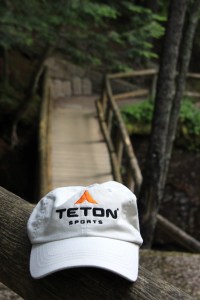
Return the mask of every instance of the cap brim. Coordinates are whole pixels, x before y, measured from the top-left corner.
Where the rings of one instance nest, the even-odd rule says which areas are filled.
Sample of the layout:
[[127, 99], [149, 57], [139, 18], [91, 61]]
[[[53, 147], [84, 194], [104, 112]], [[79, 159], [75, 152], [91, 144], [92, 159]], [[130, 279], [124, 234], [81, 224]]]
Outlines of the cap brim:
[[33, 278], [41, 278], [57, 271], [69, 268], [82, 267], [93, 267], [102, 268], [113, 272], [131, 281], [136, 281], [138, 274], [139, 246], [132, 243], [119, 240], [99, 237], [79, 237], [68, 239], [41, 244], [36, 244], [32, 246], [30, 261], [30, 271]]

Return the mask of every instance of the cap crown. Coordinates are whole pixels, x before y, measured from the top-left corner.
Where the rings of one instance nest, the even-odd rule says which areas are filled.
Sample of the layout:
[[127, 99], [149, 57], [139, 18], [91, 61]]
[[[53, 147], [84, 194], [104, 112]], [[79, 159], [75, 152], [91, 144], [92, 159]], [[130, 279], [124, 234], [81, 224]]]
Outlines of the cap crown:
[[42, 243], [77, 237], [102, 237], [116, 239], [134, 243], [139, 245], [143, 242], [140, 235], [136, 199], [135, 195], [127, 188], [121, 184], [116, 182], [107, 182], [102, 184], [96, 184], [86, 187], [79, 186], [58, 188], [52, 191], [42, 198], [36, 206], [31, 215], [28, 222], [28, 234], [32, 244]]

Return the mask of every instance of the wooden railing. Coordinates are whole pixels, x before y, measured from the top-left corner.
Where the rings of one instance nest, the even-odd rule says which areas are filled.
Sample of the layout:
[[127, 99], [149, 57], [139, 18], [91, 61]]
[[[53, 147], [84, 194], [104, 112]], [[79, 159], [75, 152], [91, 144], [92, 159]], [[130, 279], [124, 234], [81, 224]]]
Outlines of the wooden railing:
[[[155, 95], [157, 79], [158, 74], [158, 70], [154, 69], [149, 69], [145, 70], [140, 70], [124, 73], [120, 73], [110, 74], [106, 77], [110, 80], [119, 79], [136, 78], [138, 79], [141, 78], [149, 78], [150, 80], [150, 84], [145, 88], [140, 88], [136, 90], [126, 93], [126, 92], [121, 94], [113, 95], [115, 100], [121, 100], [126, 98], [135, 97], [144, 97], [148, 96], [153, 99], [154, 99]], [[184, 95], [185, 96], [192, 97], [190, 98], [194, 101], [199, 101], [200, 99], [200, 88], [196, 91], [192, 90], [192, 91], [188, 90], [185, 90]], [[196, 80], [200, 81], [200, 73], [187, 73], [186, 78], [187, 82], [192, 80]]]
[[131, 80], [138, 79], [150, 79], [150, 84], [148, 84], [148, 86], [142, 88], [138, 88], [135, 90], [119, 94], [113, 95], [114, 99], [117, 100], [121, 100], [132, 97], [132, 98], [137, 97], [145, 97], [149, 96], [150, 98], [154, 98], [155, 96], [156, 85], [158, 72], [156, 69], [149, 69], [145, 70], [140, 70], [124, 73], [107, 74], [107, 78], [109, 81], [119, 79], [133, 79]]
[[44, 73], [44, 76], [42, 84], [42, 100], [40, 113], [39, 128], [39, 182], [38, 180], [39, 188], [39, 199], [43, 196], [49, 191], [50, 191], [52, 186], [52, 182], [51, 153], [51, 120], [52, 100], [50, 91], [50, 87], [48, 83], [48, 70], [46, 69]]
[[[197, 100], [199, 103], [200, 99], [200, 91], [199, 93], [200, 88], [198, 91], [191, 91], [187, 90], [189, 91], [186, 90], [184, 93], [184, 95], [189, 97], [194, 101], [196, 102]], [[188, 79], [186, 80], [198, 80], [200, 83], [200, 74], [198, 73], [188, 73], [186, 78]], [[196, 86], [199, 86], [199, 82], [198, 85]]]
[[[141, 173], [127, 130], [125, 126], [116, 101], [129, 98], [142, 97], [149, 97], [153, 99], [155, 98], [155, 94], [158, 71], [155, 69], [149, 69], [147, 70], [140, 70], [127, 73], [123, 73], [109, 74], [104, 78], [102, 94], [101, 98], [96, 102], [99, 120], [109, 150], [113, 174], [116, 181], [123, 183], [138, 194], [142, 179]], [[122, 80], [129, 79], [133, 80], [148, 79], [149, 83], [141, 88], [137, 88], [132, 91], [126, 91], [122, 93], [113, 93], [111, 81], [120, 79]], [[196, 99], [200, 99], [200, 93], [198, 92], [185, 91], [185, 95]], [[191, 79], [200, 80], [200, 74], [192, 73], [188, 73], [186, 78]]]
[[[132, 144], [120, 112], [116, 99], [122, 99], [127, 97], [127, 96], [132, 98], [139, 95], [138, 90], [131, 92], [125, 93], [118, 95], [114, 95], [111, 86], [111, 80], [122, 78], [146, 76], [151, 76], [151, 83], [148, 90], [150, 95], [154, 94], [157, 71], [152, 69], [150, 70], [146, 70], [127, 73], [120, 73], [106, 76], [103, 83], [102, 96], [96, 103], [97, 106], [98, 116], [103, 134], [109, 150], [113, 174], [115, 180], [122, 183], [131, 189], [137, 196], [139, 193], [142, 180], [142, 174], [136, 157], [133, 148]], [[158, 213], [157, 219], [157, 223], [161, 230], [165, 232], [171, 239], [188, 250], [195, 253], [200, 251], [200, 242], [195, 239], [173, 224], [160, 215]], [[195, 79], [200, 79], [200, 74], [189, 74], [186, 76]], [[144, 93], [140, 92], [140, 96], [146, 96], [146, 92]]]
[[104, 81], [104, 85], [101, 99], [96, 102], [99, 120], [109, 150], [112, 168], [114, 179], [119, 182], [124, 183], [128, 187], [133, 190], [134, 189], [135, 193], [138, 194], [142, 179], [141, 173], [129, 136], [118, 107], [114, 99], [111, 86], [109, 77], [107, 76]]

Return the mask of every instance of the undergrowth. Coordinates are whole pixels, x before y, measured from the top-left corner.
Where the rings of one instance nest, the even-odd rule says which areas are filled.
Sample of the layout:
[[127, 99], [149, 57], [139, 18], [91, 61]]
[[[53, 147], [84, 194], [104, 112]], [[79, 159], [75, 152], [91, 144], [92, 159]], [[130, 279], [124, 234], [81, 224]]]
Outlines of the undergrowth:
[[[200, 110], [196, 108], [194, 104], [192, 103], [191, 99], [184, 99], [182, 103], [180, 111], [175, 144], [177, 146], [191, 151], [200, 152]], [[151, 125], [153, 114], [153, 102], [148, 100], [132, 105], [127, 106], [121, 109], [123, 118], [130, 134], [145, 135], [150, 134], [151, 129]]]

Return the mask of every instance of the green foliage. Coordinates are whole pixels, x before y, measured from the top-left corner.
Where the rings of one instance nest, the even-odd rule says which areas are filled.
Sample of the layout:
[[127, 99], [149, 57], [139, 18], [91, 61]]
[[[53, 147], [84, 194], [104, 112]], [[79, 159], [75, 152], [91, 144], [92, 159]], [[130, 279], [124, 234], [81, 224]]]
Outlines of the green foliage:
[[180, 122], [182, 126], [186, 126], [188, 130], [189, 133], [194, 134], [200, 134], [200, 114], [199, 110], [195, 108], [195, 107], [190, 100], [189, 101], [188, 99], [184, 101], [180, 111]]
[[157, 39], [161, 37], [164, 33], [164, 28], [160, 22], [166, 21], [166, 18], [160, 15], [153, 13], [151, 10], [138, 5], [133, 4], [129, 1], [122, 1], [120, 11], [121, 13], [118, 19], [120, 24], [120, 17], [122, 18], [126, 17], [130, 22], [126, 22], [126, 25], [119, 26], [118, 31], [120, 34], [120, 40], [118, 36], [117, 41], [115, 35], [114, 37], [116, 42], [120, 43], [122, 45], [127, 45], [126, 52], [127, 57], [131, 58], [138, 57], [147, 57], [145, 58], [158, 57], [152, 50], [152, 39], [156, 38]]
[[[176, 145], [190, 150], [196, 151], [200, 151], [200, 112], [189, 99], [185, 99], [182, 103], [180, 112], [177, 132], [176, 139]], [[153, 102], [147, 100], [142, 102], [122, 108], [121, 112], [130, 134], [139, 134], [143, 135], [150, 134], [152, 118], [153, 116]]]
[[177, 143], [179, 146], [183, 146], [189, 149], [189, 150], [193, 150], [200, 151], [200, 110], [196, 109], [196, 108], [191, 102], [189, 99], [186, 99], [181, 107], [178, 127], [179, 129], [177, 135]]
[[123, 109], [122, 107], [122, 113], [126, 122], [145, 122], [150, 123], [152, 119], [153, 111], [153, 107], [152, 102], [148, 101], [142, 101], [144, 102], [140, 102], [134, 105], [124, 107]]
[[[1, 0], [0, 21], [0, 48], [8, 51], [1, 51], [6, 54], [7, 60], [7, 76], [6, 80], [10, 86], [12, 81], [12, 86], [19, 90], [21, 85], [20, 80], [24, 83], [23, 88], [26, 88], [26, 83], [27, 73], [31, 73], [31, 70], [24, 70], [19, 63], [18, 68], [10, 66], [14, 65], [11, 60], [12, 54], [12, 49], [19, 49], [25, 52], [39, 54], [41, 49], [47, 45], [53, 45], [57, 49], [61, 50], [66, 55], [67, 59], [71, 59], [74, 63], [87, 66], [94, 66], [104, 72], [109, 71], [126, 71], [131, 70], [135, 59], [139, 57], [151, 58], [156, 56], [152, 49], [152, 38], [158, 38], [163, 34], [164, 30], [161, 24], [164, 20], [162, 16], [154, 13], [149, 9], [134, 4], [130, 1], [97, 0], [93, 1], [89, 0], [67, 0], [69, 1], [60, 0], [56, 1], [52, 0], [47, 1], [29, 0], [17, 0], [13, 1]], [[23, 97], [24, 90], [18, 98], [14, 92], [11, 96], [9, 91], [1, 93], [0, 106], [4, 107], [3, 111], [14, 111], [16, 107], [20, 105], [20, 101]], [[21, 80], [21, 74], [17, 75], [17, 72], [13, 69], [19, 69], [19, 72], [26, 74], [25, 80]], [[6, 71], [2, 76], [6, 77]]]
[[60, 5], [56, 6], [53, 2], [51, 3], [44, 1], [30, 0], [32, 1], [27, 0], [19, 1], [21, 0], [11, 1], [1, 0], [0, 21], [0, 45], [9, 48], [15, 46], [32, 46], [36, 42], [41, 41], [39, 42], [53, 41], [56, 37], [56, 33], [64, 17], [63, 13], [58, 16]]
[[[67, 1], [62, 0], [54, 1], [20, 0], [10, 1], [2, 0], [0, 15], [0, 47], [9, 48], [18, 46], [23, 47], [32, 47], [45, 44], [50, 43], [61, 49], [76, 62], [87, 64], [102, 65], [106, 66], [109, 71], [114, 70], [120, 70], [132, 67], [132, 62], [135, 58], [140, 57], [152, 58], [157, 56], [152, 49], [152, 39], [159, 38], [163, 35], [164, 31], [162, 24], [165, 19], [162, 15], [153, 13], [150, 9], [134, 4], [130, 1], [102, 1], [98, 0], [94, 1], [88, 0], [83, 1], [79, 0]], [[81, 56], [80, 52], [84, 53]]]
[[[87, 15], [92, 17], [96, 24], [102, 24], [102, 18], [107, 18], [116, 19], [117, 15], [117, 11], [113, 8], [108, 5], [104, 4], [96, 3], [89, 1], [84, 1], [86, 2], [82, 3], [82, 9], [83, 13]], [[80, 2], [78, 6], [77, 4], [77, 9], [80, 10]]]

